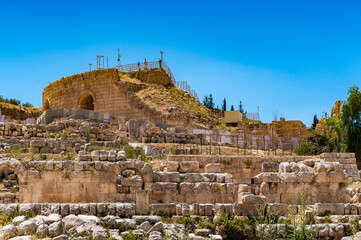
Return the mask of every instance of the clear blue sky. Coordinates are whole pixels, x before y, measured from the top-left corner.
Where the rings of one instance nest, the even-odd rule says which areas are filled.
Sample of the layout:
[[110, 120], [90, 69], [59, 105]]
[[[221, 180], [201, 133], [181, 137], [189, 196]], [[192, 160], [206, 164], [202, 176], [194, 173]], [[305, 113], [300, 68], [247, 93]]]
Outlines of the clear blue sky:
[[306, 125], [310, 125], [314, 114], [321, 115], [323, 111], [329, 112], [335, 101], [347, 99], [347, 88], [360, 83], [361, 77], [361, 1], [219, 1], [90, 1], [2, 1], [0, 9], [0, 68], [1, 96], [30, 102], [37, 106], [41, 105], [43, 88], [50, 82], [65, 76], [88, 70], [88, 63], [96, 64], [96, 55], [104, 55], [109, 57], [109, 66], [116, 66], [117, 48], [121, 49], [123, 64], [141, 61], [145, 58], [149, 61], [158, 59], [160, 49], [165, 52], [165, 58], [177, 81], [187, 81], [202, 100], [205, 94], [213, 93], [216, 103], [219, 107], [223, 98], [227, 98], [228, 108], [232, 104], [236, 107], [241, 99], [247, 112], [256, 112], [259, 105], [262, 122], [270, 122], [274, 111], [289, 120], [302, 120]]

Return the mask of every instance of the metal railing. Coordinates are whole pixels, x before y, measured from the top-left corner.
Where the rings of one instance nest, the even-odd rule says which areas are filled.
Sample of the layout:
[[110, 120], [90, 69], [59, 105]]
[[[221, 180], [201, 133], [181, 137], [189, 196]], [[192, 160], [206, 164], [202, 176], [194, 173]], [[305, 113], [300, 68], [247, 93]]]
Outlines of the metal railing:
[[162, 68], [167, 74], [171, 79], [172, 83], [179, 88], [187, 92], [198, 101], [200, 100], [195, 92], [195, 90], [191, 90], [189, 85], [188, 85], [186, 81], [176, 82], [175, 78], [170, 69], [167, 65], [167, 63], [163, 61], [161, 63], [161, 67], [159, 61], [155, 61], [151, 62], [142, 62], [124, 65], [120, 65], [116, 67], [119, 71], [124, 72], [131, 72], [148, 69]]
[[160, 66], [160, 62], [158, 61], [154, 61], [152, 62], [146, 62], [123, 65], [121, 65], [117, 66], [117, 69], [122, 72], [130, 72], [148, 69], [162, 68], [172, 80], [173, 84], [176, 84], [176, 81], [171, 71], [167, 65], [167, 63], [163, 61], [161, 64], [161, 68]]
[[[193, 129], [193, 134], [202, 136], [199, 143], [189, 143], [183, 142], [178, 150], [176, 155], [198, 154], [221, 155], [275, 155], [295, 155], [294, 151], [302, 145], [304, 141], [304, 135], [299, 130], [301, 129], [293, 129], [290, 133], [283, 136], [279, 136], [273, 131], [266, 133], [255, 133], [252, 131], [244, 129], [240, 132], [222, 132], [218, 130]], [[182, 147], [184, 151], [179, 151]]]

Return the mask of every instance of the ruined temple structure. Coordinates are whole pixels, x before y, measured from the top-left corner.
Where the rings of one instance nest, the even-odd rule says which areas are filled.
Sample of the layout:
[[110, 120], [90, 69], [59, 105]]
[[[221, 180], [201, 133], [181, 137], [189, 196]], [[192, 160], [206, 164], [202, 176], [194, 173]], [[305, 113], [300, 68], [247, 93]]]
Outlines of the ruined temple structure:
[[[140, 120], [112, 117], [109, 123], [96, 121], [98, 116], [90, 116], [87, 120], [65, 118], [52, 120], [51, 124], [28, 124], [0, 123], [0, 239], [11, 240], [43, 238], [56, 240], [65, 239], [83, 240], [88, 239], [189, 239], [234, 239], [234, 231], [239, 231], [236, 239], [269, 239], [286, 238], [298, 233], [300, 224], [304, 225], [316, 239], [350, 239], [358, 236], [356, 225], [361, 219], [361, 197], [360, 176], [354, 153], [324, 153], [318, 156], [294, 156], [290, 154], [277, 155], [253, 154], [249, 151], [241, 155], [229, 153], [234, 146], [223, 146], [221, 155], [195, 148], [187, 151], [178, 142], [200, 143], [211, 146], [202, 135], [179, 132], [174, 126], [163, 129]], [[71, 116], [78, 114], [91, 114], [90, 110], [68, 110]], [[266, 213], [273, 221], [261, 221], [265, 217]], [[61, 114], [54, 110], [53, 114]]]
[[136, 72], [143, 81], [135, 80], [115, 69], [103, 69], [62, 78], [45, 87], [43, 94], [43, 107], [45, 111], [34, 124], [0, 123], [0, 240], [30, 240], [37, 239], [58, 240], [195, 239], [291, 239], [295, 236], [305, 236], [309, 239], [330, 239], [341, 240], [361, 239], [361, 183], [354, 153], [325, 153], [315, 156], [295, 156], [293, 152], [307, 131], [301, 122], [280, 120], [267, 125], [255, 122], [249, 122], [243, 132], [220, 132], [216, 129], [196, 129], [189, 126], [187, 116], [172, 111], [165, 113], [152, 108], [133, 92], [155, 83], [165, 85], [173, 84], [170, 77], [163, 70]]
[[116, 68], [111, 68], [82, 73], [62, 78], [50, 84], [44, 88], [43, 95], [43, 110], [52, 109], [83, 109], [113, 115], [122, 116], [135, 119], [146, 120], [157, 123], [164, 123], [172, 125], [184, 126], [188, 123], [185, 117], [170, 113], [162, 113], [144, 103], [142, 99], [136, 96], [135, 92], [144, 88], [150, 83], [166, 85], [173, 85], [171, 79], [163, 69], [157, 69], [145, 70], [149, 75], [143, 73], [138, 77], [143, 79], [145, 83], [138, 83], [122, 80], [128, 76], [120, 73]]

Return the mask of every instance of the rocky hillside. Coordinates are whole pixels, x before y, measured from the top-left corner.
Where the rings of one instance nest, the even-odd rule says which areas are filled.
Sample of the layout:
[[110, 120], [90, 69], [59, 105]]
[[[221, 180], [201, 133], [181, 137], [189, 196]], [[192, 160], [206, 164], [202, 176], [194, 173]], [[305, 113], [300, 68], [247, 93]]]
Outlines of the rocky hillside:
[[0, 102], [0, 107], [1, 115], [5, 115], [6, 116], [6, 120], [24, 120], [28, 118], [38, 118], [41, 114], [42, 113], [41, 108], [18, 106], [3, 102]]
[[211, 124], [212, 126], [216, 120], [215, 116], [210, 110], [206, 108], [198, 101], [197, 101], [186, 92], [183, 91], [176, 87], [167, 88], [160, 85], [156, 85], [152, 84], [144, 89], [137, 92], [136, 95], [141, 98], [142, 98], [145, 103], [155, 108], [159, 111], [164, 112], [173, 112], [186, 115], [191, 125], [200, 127], [204, 127], [208, 128]]
[[154, 68], [156, 69], [148, 69], [137, 71], [127, 73], [123, 73], [123, 75], [126, 75], [130, 77], [130, 78], [134, 78], [139, 80], [144, 83], [154, 84], [161, 85], [166, 87], [170, 87], [173, 86], [172, 80], [171, 79], [163, 69], [159, 68]]

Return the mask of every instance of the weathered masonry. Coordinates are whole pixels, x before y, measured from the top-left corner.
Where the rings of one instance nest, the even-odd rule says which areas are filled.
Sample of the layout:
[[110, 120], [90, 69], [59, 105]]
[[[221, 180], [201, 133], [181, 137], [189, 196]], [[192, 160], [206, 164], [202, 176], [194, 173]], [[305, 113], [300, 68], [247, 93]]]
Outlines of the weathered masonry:
[[[146, 120], [158, 123], [166, 123], [171, 125], [186, 126], [186, 118], [172, 113], [165, 114], [160, 112], [144, 103], [142, 99], [136, 96], [135, 92], [144, 88], [146, 84], [122, 81], [119, 73], [117, 69], [113, 68], [93, 71], [74, 75], [59, 79], [45, 87], [43, 93], [43, 110], [52, 109], [84, 109], [107, 114], [122, 116], [134, 119]], [[164, 71], [159, 73], [168, 77]]]

